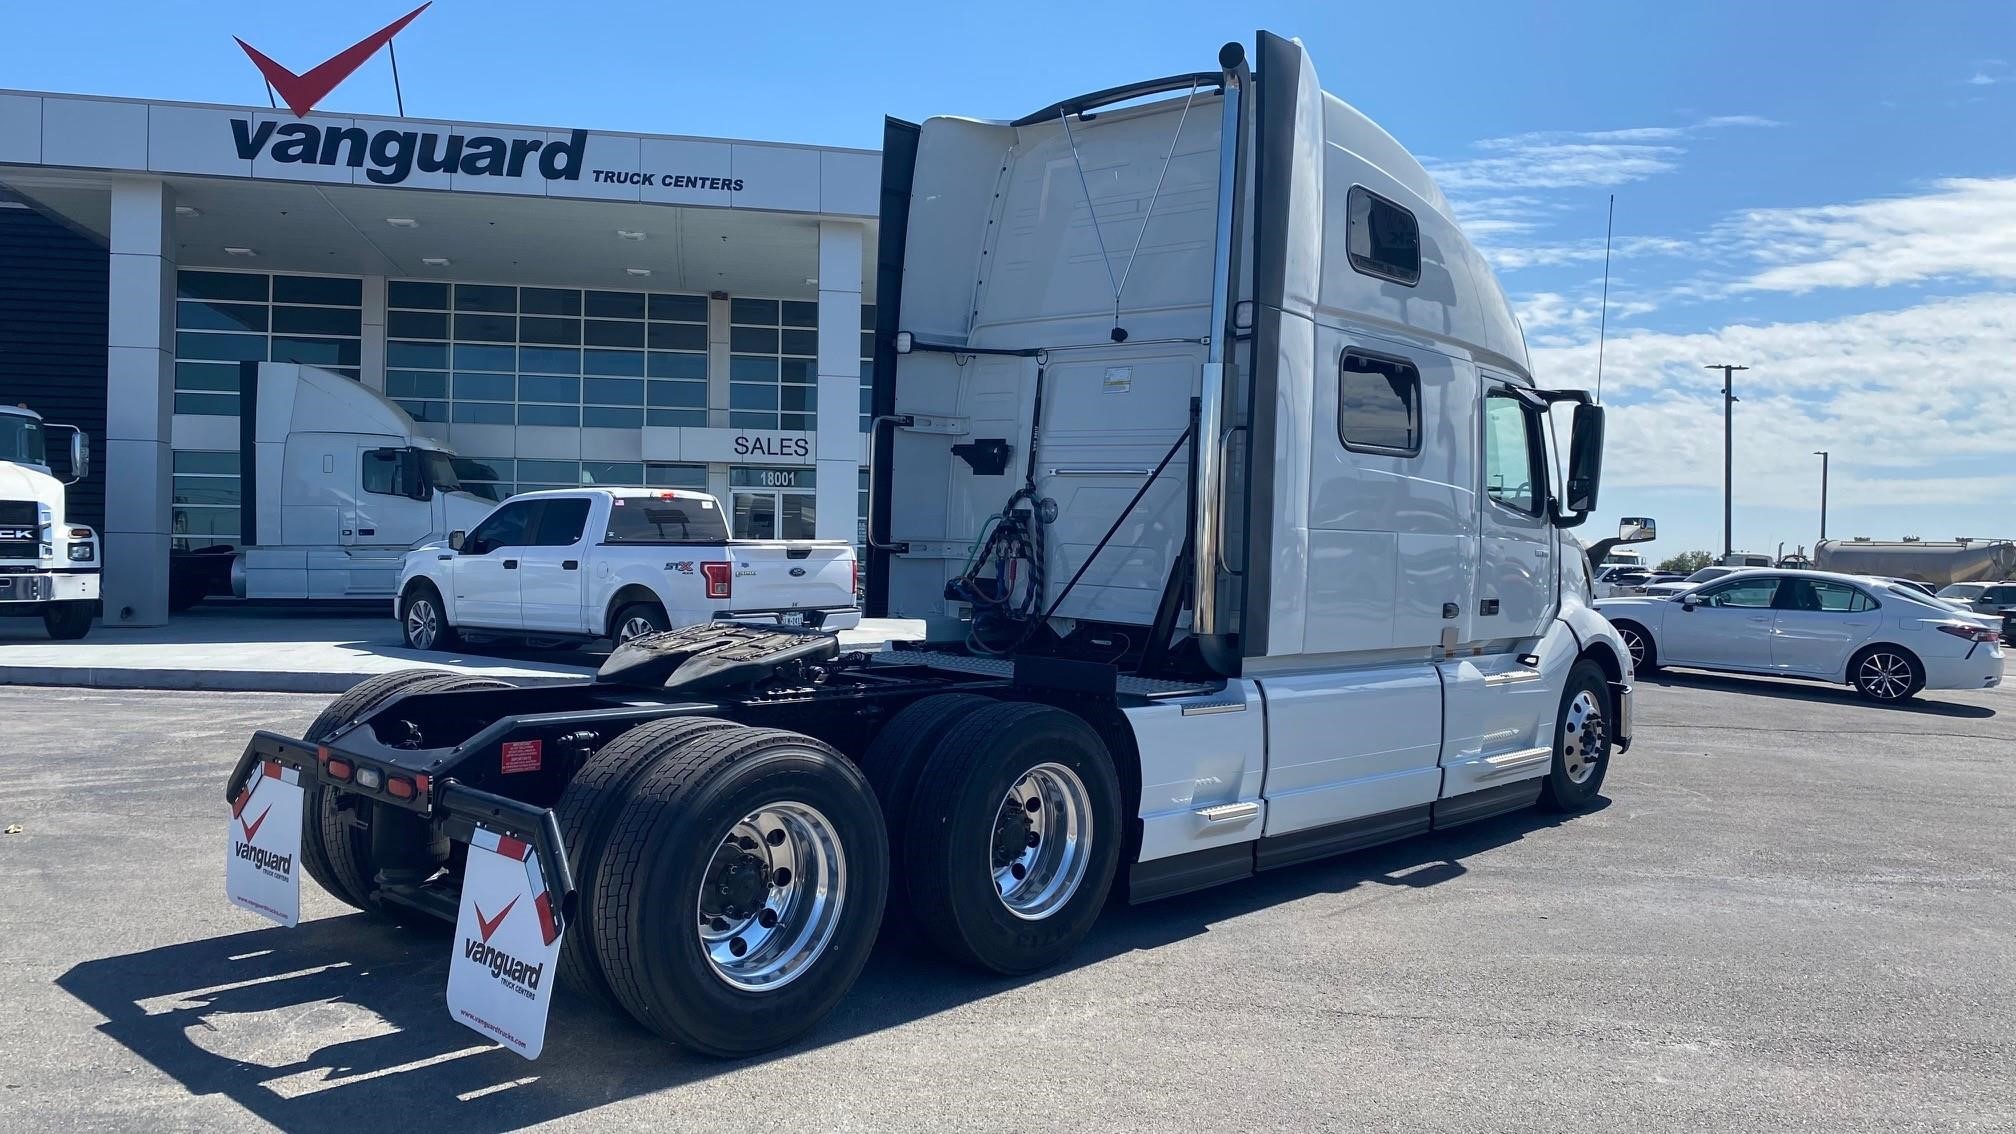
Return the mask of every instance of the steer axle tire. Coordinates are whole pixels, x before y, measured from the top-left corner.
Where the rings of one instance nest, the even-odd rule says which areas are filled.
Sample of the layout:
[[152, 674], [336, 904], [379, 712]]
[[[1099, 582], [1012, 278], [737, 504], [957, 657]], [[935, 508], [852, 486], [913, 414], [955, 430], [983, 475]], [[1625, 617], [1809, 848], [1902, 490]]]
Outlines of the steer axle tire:
[[626, 732], [592, 754], [570, 780], [554, 809], [575, 882], [579, 905], [562, 940], [558, 972], [571, 990], [607, 1011], [622, 1010], [595, 955], [592, 937], [598, 910], [593, 882], [608, 847], [609, 835], [636, 780], [662, 759], [702, 735], [740, 727], [731, 721], [705, 717], [677, 717], [650, 722]]
[[867, 781], [845, 757], [818, 739], [782, 730], [740, 727], [697, 736], [656, 762], [635, 784], [612, 829], [597, 875], [593, 925], [596, 956], [619, 1003], [644, 1026], [694, 1051], [721, 1057], [744, 1056], [786, 1044], [821, 1021], [853, 985], [873, 947], [888, 887], [888, 850], [882, 817]]
[[[368, 912], [380, 912], [372, 899], [377, 871], [372, 859], [369, 809], [338, 808], [336, 793], [316, 784], [304, 789], [302, 853], [303, 868], [324, 890], [349, 905]], [[332, 702], [309, 726], [302, 739], [318, 742], [399, 696], [414, 693], [450, 692], [508, 687], [506, 683], [431, 669], [410, 669], [377, 675], [356, 685]]]
[[917, 925], [940, 950], [963, 963], [1001, 974], [1020, 975], [1053, 965], [1081, 943], [1104, 905], [1115, 876], [1123, 835], [1121, 787], [1105, 743], [1085, 721], [1069, 712], [1040, 704], [1005, 702], [972, 711], [944, 734], [924, 766], [912, 798], [906, 849], [908, 899]]

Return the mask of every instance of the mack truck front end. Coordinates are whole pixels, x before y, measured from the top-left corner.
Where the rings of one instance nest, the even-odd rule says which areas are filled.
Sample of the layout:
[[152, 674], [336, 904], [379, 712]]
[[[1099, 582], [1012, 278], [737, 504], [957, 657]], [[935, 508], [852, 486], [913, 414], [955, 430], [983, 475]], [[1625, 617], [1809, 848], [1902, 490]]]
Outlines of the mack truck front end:
[[[81, 480], [89, 470], [89, 447], [87, 435], [72, 425], [45, 424], [40, 415], [24, 406], [0, 407], [0, 616], [41, 617], [50, 636], [60, 639], [84, 638], [98, 612], [101, 562], [98, 536], [92, 528], [70, 522], [65, 509], [65, 486]], [[61, 431], [70, 434], [69, 479], [54, 476], [47, 456], [48, 433]]]

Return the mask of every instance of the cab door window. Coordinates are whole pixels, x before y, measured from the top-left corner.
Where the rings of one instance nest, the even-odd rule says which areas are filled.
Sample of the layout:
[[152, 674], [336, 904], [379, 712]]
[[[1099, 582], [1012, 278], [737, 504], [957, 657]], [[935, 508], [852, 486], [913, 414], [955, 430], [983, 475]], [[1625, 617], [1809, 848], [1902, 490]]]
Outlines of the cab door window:
[[1484, 487], [1487, 497], [1497, 504], [1525, 515], [1539, 516], [1543, 500], [1542, 477], [1536, 419], [1523, 402], [1508, 393], [1492, 393], [1485, 398], [1484, 431]]
[[1751, 609], [1762, 609], [1773, 607], [1780, 581], [1774, 577], [1761, 578], [1738, 578], [1700, 588], [1690, 593], [1703, 606]]
[[399, 449], [378, 449], [364, 452], [361, 456], [361, 477], [363, 490], [368, 493], [387, 495], [401, 495]]
[[532, 528], [531, 538], [525, 541], [528, 546], [551, 547], [569, 547], [579, 542], [584, 530], [591, 502], [583, 498], [544, 499], [536, 524]]
[[464, 541], [464, 554], [481, 555], [500, 547], [523, 545], [528, 526], [533, 517], [534, 502], [527, 501], [507, 504], [481, 522]]

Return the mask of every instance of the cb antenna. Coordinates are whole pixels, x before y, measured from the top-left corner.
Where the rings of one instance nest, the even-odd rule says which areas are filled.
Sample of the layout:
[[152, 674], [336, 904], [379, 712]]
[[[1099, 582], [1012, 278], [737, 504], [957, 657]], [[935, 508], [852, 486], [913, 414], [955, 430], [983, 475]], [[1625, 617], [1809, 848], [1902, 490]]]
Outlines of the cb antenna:
[[1607, 332], [1607, 296], [1610, 273], [1612, 234], [1614, 230], [1614, 208], [1615, 196], [1613, 192], [1608, 199], [1608, 214], [1606, 218], [1606, 235], [1601, 307], [1599, 315], [1599, 349], [1596, 382], [1596, 402], [1601, 403], [1604, 349]]

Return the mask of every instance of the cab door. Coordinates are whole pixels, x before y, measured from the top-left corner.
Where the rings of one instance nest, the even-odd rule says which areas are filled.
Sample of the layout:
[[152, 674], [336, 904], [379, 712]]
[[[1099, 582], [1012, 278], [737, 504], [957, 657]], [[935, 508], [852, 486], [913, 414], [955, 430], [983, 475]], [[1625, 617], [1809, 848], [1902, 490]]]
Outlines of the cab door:
[[1662, 660], [1675, 664], [1759, 670], [1769, 670], [1773, 663], [1773, 638], [1777, 613], [1774, 607], [1780, 580], [1778, 576], [1745, 573], [1687, 592], [1687, 602], [1675, 600], [1676, 609], [1668, 612], [1662, 622], [1656, 645]]
[[427, 497], [434, 495], [421, 481], [417, 451], [400, 448], [358, 446], [359, 489], [342, 526], [343, 542], [351, 546], [407, 548], [433, 533], [433, 509]]
[[1540, 404], [1507, 381], [1484, 376], [1479, 497], [1481, 539], [1472, 640], [1482, 642], [1523, 640], [1541, 636], [1552, 613], [1556, 577]]
[[455, 596], [455, 621], [458, 625], [497, 629], [522, 629], [520, 561], [527, 549], [525, 545], [542, 501], [523, 500], [505, 503], [471, 531], [451, 563]]
[[1798, 674], [1827, 676], [1844, 672], [1849, 654], [1876, 629], [1879, 604], [1866, 593], [1846, 582], [1790, 576], [1784, 579], [1777, 592], [1771, 648], [1772, 668]]
[[577, 634], [586, 631], [585, 618], [586, 573], [582, 568], [585, 555], [585, 535], [592, 502], [587, 496], [543, 499], [537, 523], [527, 538], [518, 572], [524, 628]]

